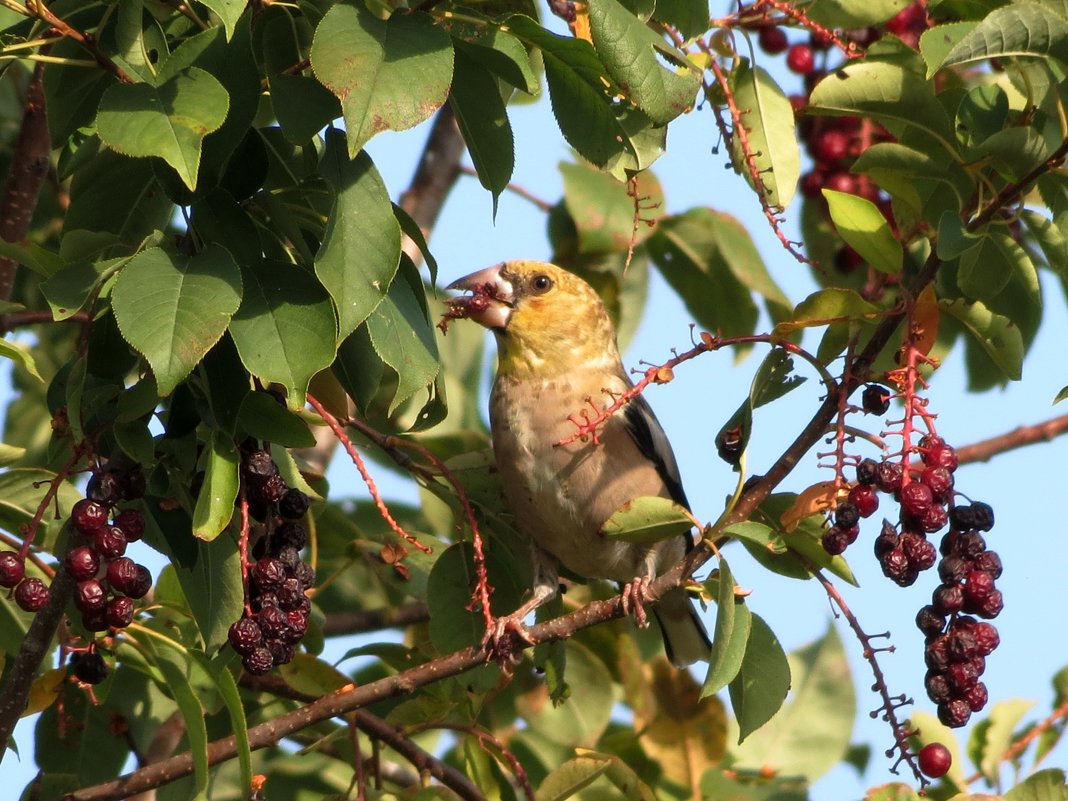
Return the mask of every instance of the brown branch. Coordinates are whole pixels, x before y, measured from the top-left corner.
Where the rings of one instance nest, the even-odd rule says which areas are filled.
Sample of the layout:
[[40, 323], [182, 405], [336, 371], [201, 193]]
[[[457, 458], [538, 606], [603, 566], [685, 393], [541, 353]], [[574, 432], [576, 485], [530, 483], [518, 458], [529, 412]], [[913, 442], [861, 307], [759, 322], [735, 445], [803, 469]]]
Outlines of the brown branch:
[[[29, 84], [21, 125], [16, 139], [0, 204], [0, 238], [11, 243], [19, 243], [26, 237], [36, 208], [40, 191], [50, 167], [51, 144], [43, 82], [44, 64], [38, 63], [35, 67]], [[14, 259], [0, 256], [0, 300], [10, 300], [13, 291], [18, 265]]]
[[76, 42], [86, 49], [94, 58], [99, 65], [112, 74], [123, 83], [132, 84], [138, 82], [116, 64], [110, 57], [99, 48], [94, 37], [75, 28], [57, 16], [45, 5], [44, 0], [27, 0], [26, 7], [34, 15], [49, 25], [62, 35]]
[[[62, 320], [56, 320], [51, 310], [29, 311], [15, 312], [0, 316], [0, 336], [16, 329], [31, 325], [61, 322], [70, 322], [84, 324], [91, 322], [87, 312], [78, 312]], [[0, 271], [6, 260], [0, 257]]]
[[498, 738], [491, 733], [474, 725], [442, 721], [417, 725], [408, 730], [410, 735], [435, 729], [456, 731], [473, 737], [478, 741], [481, 748], [492, 756], [491, 750], [495, 749], [508, 764], [528, 801], [536, 801], [535, 792], [526, 771], [516, 755]]
[[[411, 764], [422, 775], [432, 776], [467, 801], [486, 801], [485, 796], [464, 774], [428, 753], [415, 743], [399, 729], [373, 713], [360, 709], [351, 714], [358, 729], [386, 744]], [[314, 701], [315, 697], [296, 690], [279, 677], [271, 676], [255, 677], [245, 673], [240, 678], [240, 685], [259, 691], [266, 691], [278, 696], [304, 702]]]
[[323, 634], [328, 637], [370, 632], [389, 628], [402, 627], [427, 621], [429, 617], [427, 606], [422, 602], [412, 602], [395, 607], [373, 610], [363, 610], [328, 614], [323, 622], [322, 629]]
[[[1035, 740], [1059, 722], [1068, 718], [1068, 699], [1054, 709], [1051, 714], [1030, 729], [1022, 736], [1008, 747], [1001, 755], [999, 761], [1007, 762], [1016, 758]], [[983, 777], [981, 770], [966, 778], [966, 783], [970, 784]]]
[[1037, 424], [1020, 426], [1008, 432], [968, 445], [957, 448], [956, 453], [960, 463], [984, 462], [1001, 453], [1038, 443], [1050, 441], [1068, 432], [1068, 413]]

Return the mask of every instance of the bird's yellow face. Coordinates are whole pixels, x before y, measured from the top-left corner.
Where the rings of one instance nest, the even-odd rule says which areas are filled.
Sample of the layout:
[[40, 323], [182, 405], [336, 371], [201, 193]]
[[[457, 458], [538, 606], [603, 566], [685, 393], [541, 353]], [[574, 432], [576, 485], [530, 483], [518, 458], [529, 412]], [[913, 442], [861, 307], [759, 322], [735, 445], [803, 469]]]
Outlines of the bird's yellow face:
[[465, 289], [472, 294], [450, 300], [456, 316], [468, 317], [494, 331], [498, 344], [498, 371], [507, 374], [539, 373], [548, 370], [560, 371], [584, 364], [594, 358], [599, 363], [609, 360], [618, 361], [614, 328], [599, 296], [587, 282], [572, 273], [550, 263], [530, 261], [513, 261], [479, 271], [456, 281], [448, 289]]

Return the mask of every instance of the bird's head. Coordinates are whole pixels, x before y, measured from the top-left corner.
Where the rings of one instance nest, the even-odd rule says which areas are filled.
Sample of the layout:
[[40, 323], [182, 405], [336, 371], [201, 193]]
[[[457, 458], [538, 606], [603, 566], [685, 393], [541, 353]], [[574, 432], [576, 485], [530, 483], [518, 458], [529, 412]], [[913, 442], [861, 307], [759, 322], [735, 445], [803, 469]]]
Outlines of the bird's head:
[[469, 318], [493, 331], [498, 343], [499, 371], [536, 371], [548, 368], [558, 370], [594, 359], [618, 362], [615, 329], [600, 298], [594, 289], [580, 277], [553, 264], [534, 261], [512, 261], [478, 271], [453, 282], [446, 288], [469, 293], [451, 299], [449, 316]]

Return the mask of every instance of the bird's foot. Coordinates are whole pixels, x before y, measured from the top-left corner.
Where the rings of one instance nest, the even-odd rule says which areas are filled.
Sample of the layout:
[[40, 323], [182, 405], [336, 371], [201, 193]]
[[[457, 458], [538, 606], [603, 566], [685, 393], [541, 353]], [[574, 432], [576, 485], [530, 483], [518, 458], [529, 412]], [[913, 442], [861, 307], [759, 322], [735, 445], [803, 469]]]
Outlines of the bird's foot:
[[487, 661], [491, 659], [497, 662], [503, 671], [510, 674], [513, 667], [521, 661], [523, 648], [535, 644], [529, 634], [521, 616], [512, 614], [496, 618], [484, 636], [481, 645], [485, 652]]
[[648, 589], [651, 582], [651, 576], [636, 577], [623, 587], [620, 597], [622, 608], [625, 613], [633, 616], [637, 625], [641, 628], [646, 628], [649, 624], [648, 616], [645, 609], [645, 603], [652, 600], [649, 595]]

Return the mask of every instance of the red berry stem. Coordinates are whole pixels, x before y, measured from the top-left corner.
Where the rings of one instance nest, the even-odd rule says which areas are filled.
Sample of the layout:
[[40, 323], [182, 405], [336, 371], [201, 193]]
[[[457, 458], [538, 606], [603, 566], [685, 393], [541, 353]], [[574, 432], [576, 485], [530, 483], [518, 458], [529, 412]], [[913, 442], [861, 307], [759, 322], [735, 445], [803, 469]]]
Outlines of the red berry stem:
[[20, 526], [20, 533], [24, 536], [19, 552], [20, 559], [25, 560], [45, 514], [55, 498], [61, 485], [68, 479], [89, 448], [84, 442], [73, 447], [71, 455], [65, 464], [49, 482], [47, 490], [39, 503], [33, 518], [27, 523]]
[[243, 482], [239, 492], [239, 502], [241, 525], [239, 536], [240, 561], [243, 587], [243, 593], [246, 616], [251, 616], [252, 612], [250, 603], [249, 582], [249, 573], [248, 542], [250, 529], [249, 506]]

